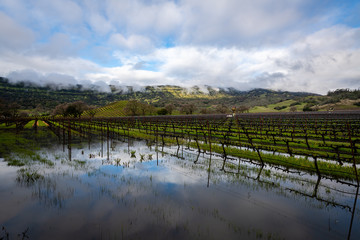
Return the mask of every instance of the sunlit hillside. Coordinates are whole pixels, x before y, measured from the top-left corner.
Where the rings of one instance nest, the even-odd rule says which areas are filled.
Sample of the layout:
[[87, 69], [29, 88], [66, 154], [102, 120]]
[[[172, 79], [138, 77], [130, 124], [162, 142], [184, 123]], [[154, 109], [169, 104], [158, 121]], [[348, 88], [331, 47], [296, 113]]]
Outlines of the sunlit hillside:
[[91, 117], [89, 116], [98, 117], [113, 117], [126, 116], [126, 114], [124, 112], [124, 108], [126, 105], [128, 101], [124, 100], [122, 101], [118, 101], [110, 104], [103, 107], [98, 108], [87, 111], [86, 111], [81, 115], [84, 117]]

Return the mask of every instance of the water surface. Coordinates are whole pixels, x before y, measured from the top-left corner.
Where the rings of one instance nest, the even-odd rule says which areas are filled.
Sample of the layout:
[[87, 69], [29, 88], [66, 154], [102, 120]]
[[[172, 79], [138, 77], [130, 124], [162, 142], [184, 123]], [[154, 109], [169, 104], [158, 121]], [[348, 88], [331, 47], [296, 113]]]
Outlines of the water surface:
[[[12, 239], [101, 239], [312, 239], [347, 239], [350, 232], [350, 239], [360, 239], [360, 211], [358, 204], [353, 208], [357, 189], [354, 184], [321, 178], [297, 171], [290, 172], [270, 166], [262, 167], [242, 159], [228, 159], [222, 171], [223, 159], [219, 156], [211, 155], [181, 146], [162, 146], [155, 143], [125, 138], [108, 139], [93, 136], [91, 139], [65, 135], [58, 137], [47, 129], [36, 132], [29, 130], [16, 134], [12, 132], [1, 135], [3, 139], [7, 137], [19, 145], [7, 150], [0, 159], [0, 226], [3, 227], [0, 237]], [[22, 161], [25, 166], [9, 166], [9, 159]], [[26, 146], [27, 150], [22, 150], [20, 145]]]

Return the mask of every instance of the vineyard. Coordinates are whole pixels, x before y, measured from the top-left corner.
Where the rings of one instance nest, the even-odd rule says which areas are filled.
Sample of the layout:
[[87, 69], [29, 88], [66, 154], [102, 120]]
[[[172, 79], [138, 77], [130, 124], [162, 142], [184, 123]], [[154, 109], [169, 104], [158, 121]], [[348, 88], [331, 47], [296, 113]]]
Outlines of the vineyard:
[[[359, 239], [359, 211], [357, 200], [359, 193], [360, 155], [359, 150], [360, 130], [360, 114], [356, 112], [282, 113], [223, 115], [152, 116], [145, 117], [35, 118], [0, 119], [0, 150], [2, 169], [2, 185], [12, 183], [12, 187], [5, 188], [14, 191], [33, 190], [28, 198], [38, 212], [37, 200], [46, 207], [59, 207], [67, 216], [83, 207], [86, 218], [96, 203], [100, 206], [114, 202], [109, 211], [120, 217], [116, 222], [127, 222], [125, 236], [131, 236], [132, 219], [147, 219], [143, 224], [161, 220], [173, 226], [177, 224], [195, 236], [206, 234], [197, 230], [208, 220], [216, 221], [211, 226], [224, 224], [224, 232], [229, 231], [235, 240], [244, 236], [259, 236], [263, 234], [269, 239], [292, 238], [293, 232], [283, 233], [283, 224], [277, 224], [266, 228], [275, 215], [282, 216], [281, 222], [297, 224], [320, 227], [314, 228], [310, 238], [319, 239], [326, 233], [326, 240], [338, 235], [342, 239]], [[204, 219], [195, 230], [171, 218], [176, 211], [190, 217], [188, 221], [195, 218]], [[10, 207], [14, 202], [10, 192], [2, 197], [8, 199]], [[249, 209], [256, 209], [248, 214], [246, 218], [242, 215]], [[304, 220], [295, 212], [310, 216]], [[5, 228], [12, 233], [11, 224], [6, 223]], [[261, 216], [251, 222], [247, 222], [252, 216]], [[260, 218], [268, 216], [262, 227]], [[26, 221], [28, 214], [24, 211], [25, 218], [17, 221]], [[209, 239], [212, 232], [200, 239]], [[129, 214], [122, 214], [131, 207]], [[42, 221], [36, 228], [42, 229]], [[328, 231], [329, 226], [336, 231]], [[304, 235], [299, 239], [308, 239]]]
[[94, 111], [94, 117], [113, 117], [126, 116], [126, 115], [123, 110], [126, 105], [128, 101], [124, 101], [118, 101], [100, 108], [95, 109], [93, 110], [85, 111], [82, 116], [85, 117], [90, 117], [91, 115], [91, 111]]
[[84, 136], [97, 135], [101, 134], [108, 137], [125, 136], [151, 140], [162, 145], [169, 144], [180, 146], [184, 145], [203, 153], [222, 155], [224, 169], [228, 159], [236, 157], [256, 162], [261, 165], [268, 164], [307, 171], [315, 174], [357, 180], [359, 172], [357, 168], [360, 161], [359, 145], [360, 141], [360, 114], [356, 112], [348, 112], [346, 113], [322, 113], [252, 114], [244, 114], [233, 117], [224, 115], [145, 117], [59, 119], [47, 119], [46, 123], [59, 135], [67, 131]]

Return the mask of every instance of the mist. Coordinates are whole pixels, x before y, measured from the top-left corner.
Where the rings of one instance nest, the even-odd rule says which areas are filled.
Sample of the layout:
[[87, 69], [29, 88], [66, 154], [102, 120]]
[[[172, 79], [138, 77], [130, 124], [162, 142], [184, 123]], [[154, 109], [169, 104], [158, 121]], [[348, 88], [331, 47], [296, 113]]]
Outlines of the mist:
[[56, 73], [47, 73], [45, 74], [37, 72], [33, 70], [28, 69], [26, 70], [14, 71], [9, 73], [6, 77], [9, 81], [9, 82], [14, 84], [22, 82], [27, 84], [39, 87], [50, 87], [51, 89], [58, 90], [65, 89], [78, 88], [81, 86], [80, 90], [92, 90], [102, 92], [111, 92], [111, 88], [106, 82], [102, 81], [78, 80], [72, 76]]
[[[64, 74], [54, 73], [42, 73], [29, 69], [24, 70], [13, 71], [6, 75], [6, 77], [11, 84], [24, 83], [27, 87], [31, 86], [42, 87], [48, 87], [54, 90], [71, 89], [75, 88], [79, 90], [90, 90], [94, 91], [118, 94], [124, 94], [134, 92], [142, 92], [146, 91], [146, 86], [142, 86], [137, 84], [129, 85], [123, 85], [118, 82], [113, 80], [108, 83], [100, 80], [94, 81], [83, 79], [79, 80], [72, 76]], [[195, 86], [187, 87], [181, 86], [182, 90], [185, 94], [193, 94], [199, 91], [204, 94], [210, 94], [210, 91], [220, 92], [220, 88], [207, 85], [197, 85]], [[160, 85], [154, 85], [154, 89], [159, 89]], [[229, 90], [226, 88], [221, 88], [224, 92]]]

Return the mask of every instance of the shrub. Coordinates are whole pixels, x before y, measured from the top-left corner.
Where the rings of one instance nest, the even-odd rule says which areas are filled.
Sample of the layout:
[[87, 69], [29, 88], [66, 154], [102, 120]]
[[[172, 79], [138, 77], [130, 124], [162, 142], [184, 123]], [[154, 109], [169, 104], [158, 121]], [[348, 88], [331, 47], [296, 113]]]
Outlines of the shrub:
[[167, 109], [163, 108], [161, 110], [160, 108], [157, 112], [158, 115], [167, 115], [168, 113]]
[[277, 110], [281, 110], [286, 108], [288, 106], [278, 106], [273, 109]]

